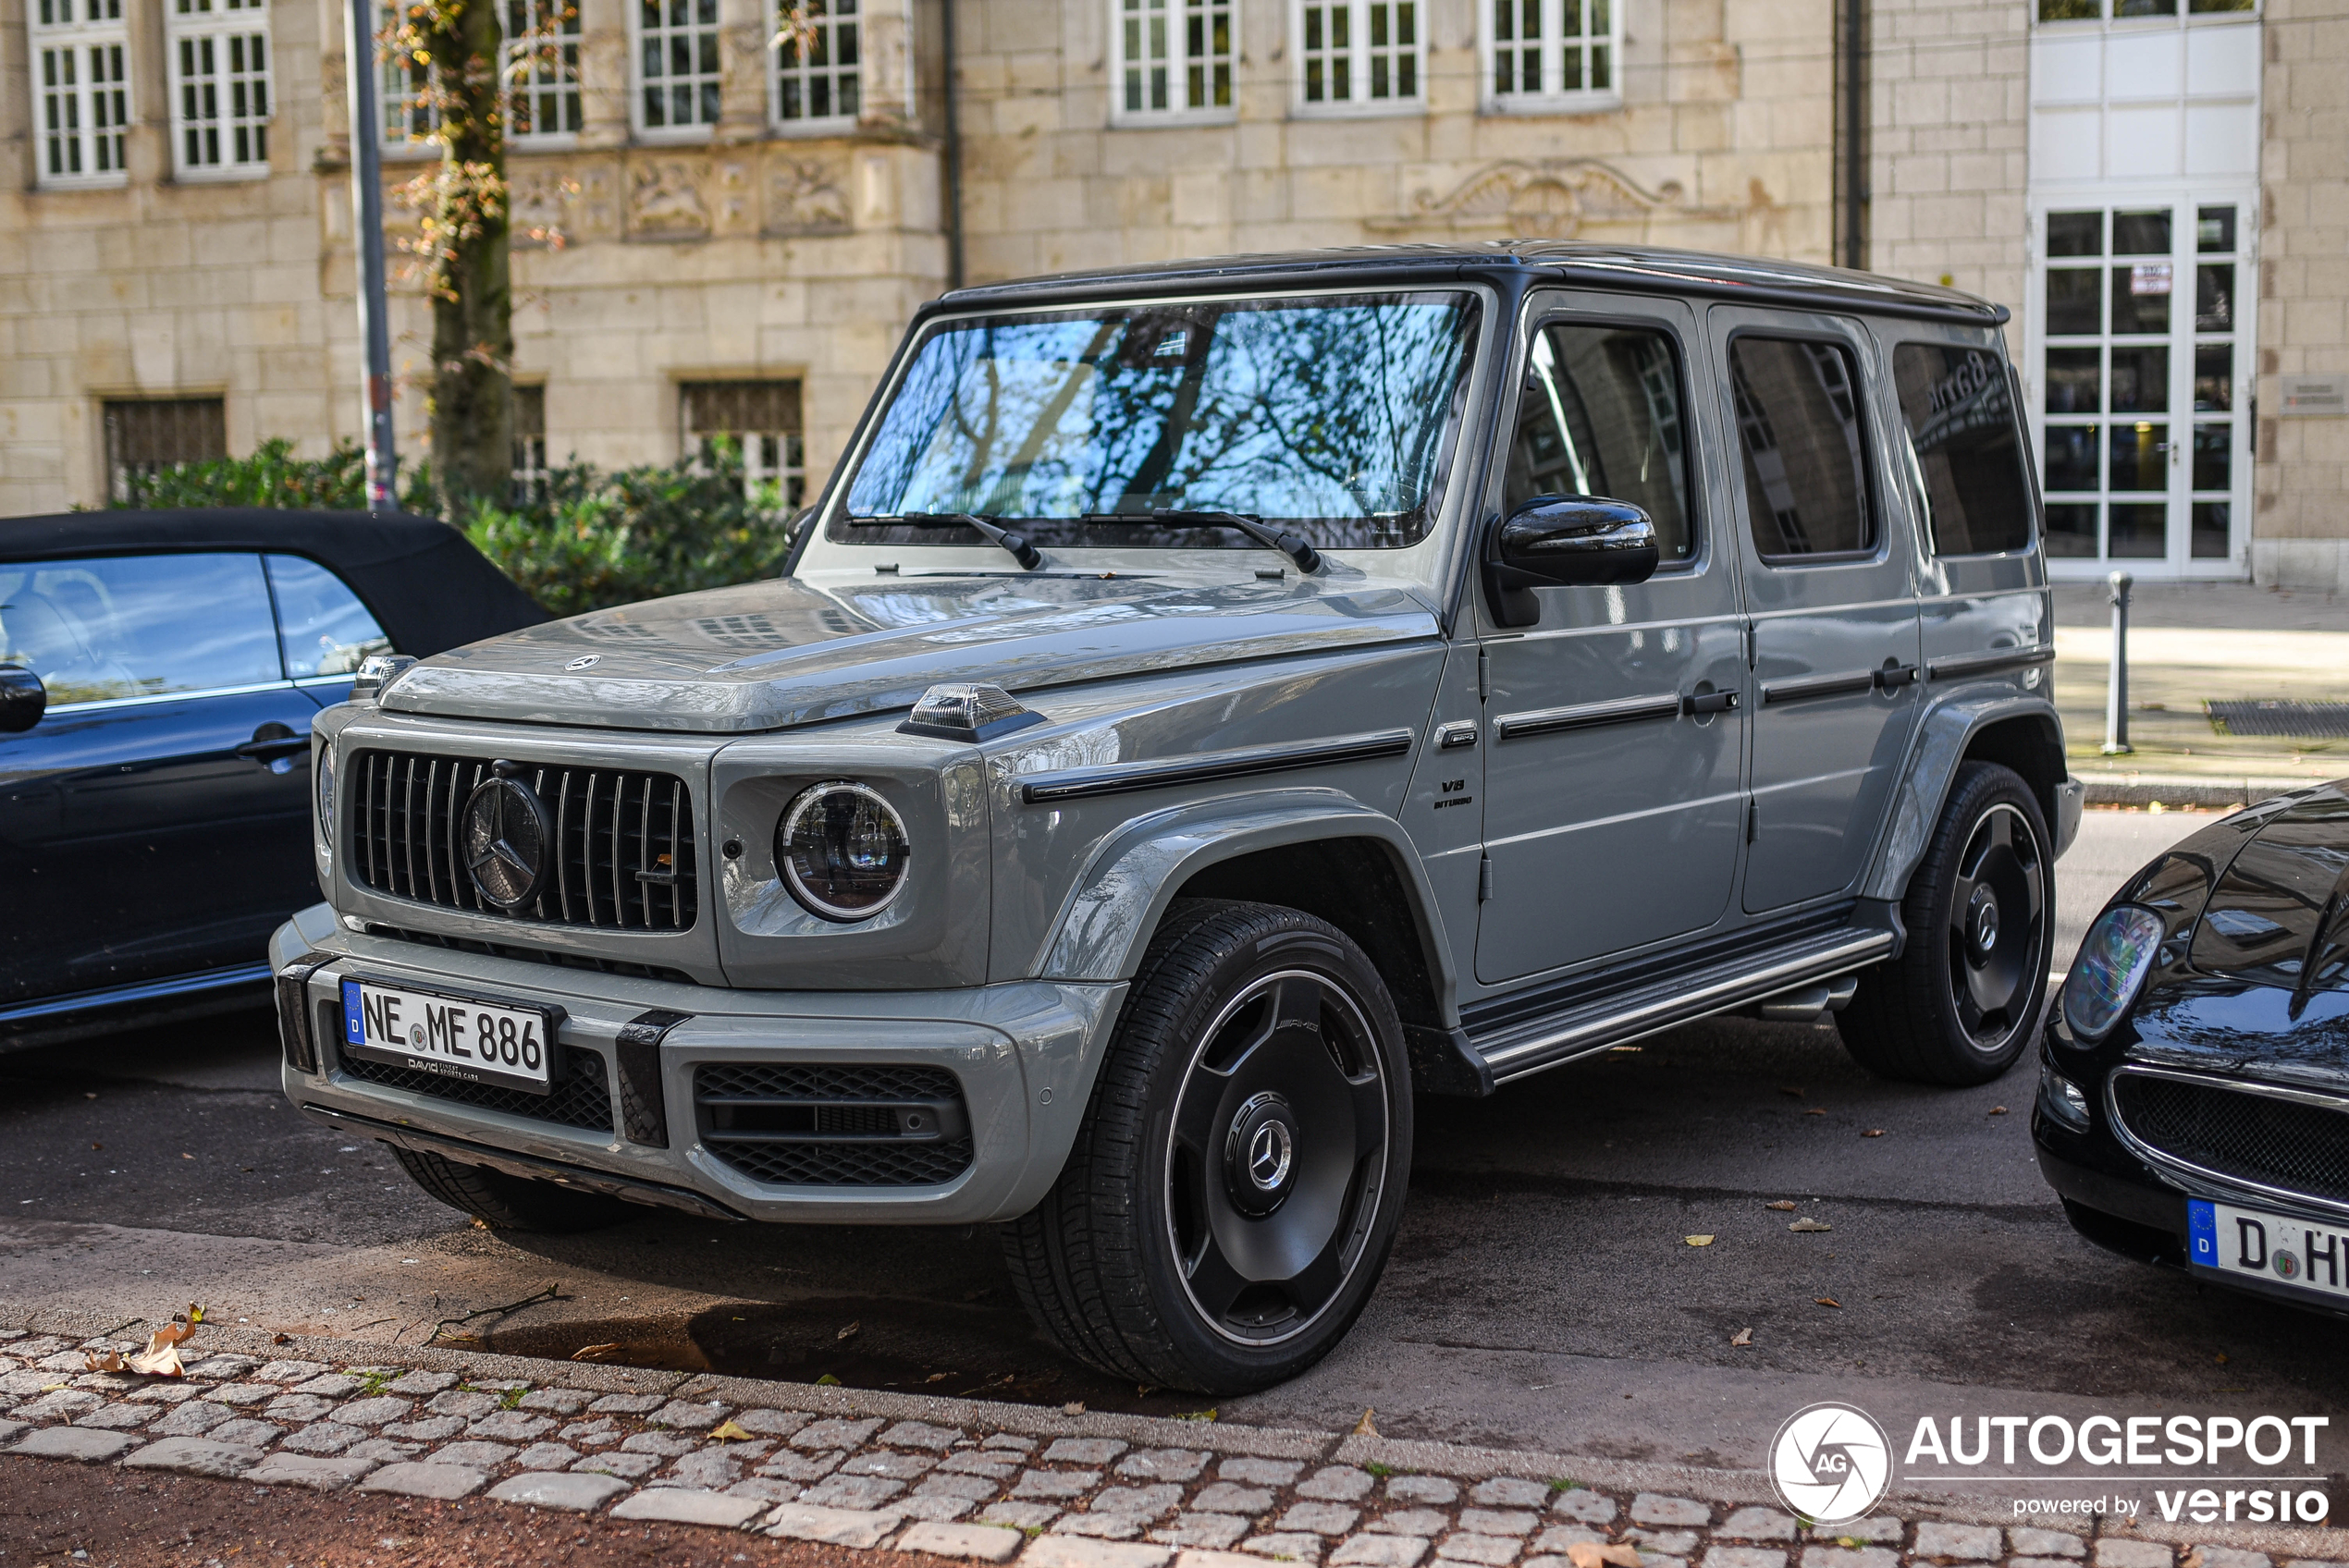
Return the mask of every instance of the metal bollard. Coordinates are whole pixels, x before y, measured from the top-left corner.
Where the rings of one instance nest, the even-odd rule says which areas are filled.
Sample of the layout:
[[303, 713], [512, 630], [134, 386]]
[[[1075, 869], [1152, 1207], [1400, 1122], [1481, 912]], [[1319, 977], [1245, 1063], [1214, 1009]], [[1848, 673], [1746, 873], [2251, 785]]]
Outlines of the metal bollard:
[[2133, 579], [2127, 571], [2116, 570], [2108, 575], [2112, 610], [2112, 640], [2109, 677], [2105, 741], [2101, 749], [2106, 755], [2128, 754], [2134, 750], [2128, 740], [2127, 696], [2127, 641], [2128, 609]]

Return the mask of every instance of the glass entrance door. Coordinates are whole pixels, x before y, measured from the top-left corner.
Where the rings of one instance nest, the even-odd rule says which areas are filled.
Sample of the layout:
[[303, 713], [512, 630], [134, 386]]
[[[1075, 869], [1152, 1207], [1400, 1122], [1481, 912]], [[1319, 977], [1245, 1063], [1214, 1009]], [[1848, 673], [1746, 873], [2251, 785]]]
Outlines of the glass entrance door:
[[2250, 424], [2241, 394], [2248, 381], [2251, 201], [2244, 196], [2095, 206], [2052, 206], [2041, 214], [2040, 265], [2033, 333], [2048, 557], [2059, 573], [2066, 562], [2130, 564], [2158, 575], [2242, 576], [2247, 554]]

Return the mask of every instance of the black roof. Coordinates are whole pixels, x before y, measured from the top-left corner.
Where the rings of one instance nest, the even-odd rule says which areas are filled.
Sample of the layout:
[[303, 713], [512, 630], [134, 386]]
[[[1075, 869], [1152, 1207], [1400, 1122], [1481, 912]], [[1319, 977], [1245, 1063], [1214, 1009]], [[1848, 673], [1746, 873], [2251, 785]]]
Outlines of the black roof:
[[1723, 255], [1666, 248], [1536, 240], [1366, 246], [1187, 260], [1050, 276], [956, 290], [937, 302], [941, 307], [1101, 298], [1200, 287], [1328, 285], [1347, 277], [1420, 283], [1537, 274], [1544, 280], [1596, 288], [1684, 293], [1773, 304], [1858, 310], [1985, 325], [2003, 325], [2011, 313], [2004, 307], [1961, 291], [1856, 271], [1756, 257]]
[[251, 508], [192, 508], [162, 510], [116, 509], [0, 520], [0, 563], [162, 553], [237, 552], [277, 553], [304, 557], [334, 571], [358, 594], [399, 652], [423, 656], [547, 619], [547, 616], [457, 530], [437, 520], [402, 514]]

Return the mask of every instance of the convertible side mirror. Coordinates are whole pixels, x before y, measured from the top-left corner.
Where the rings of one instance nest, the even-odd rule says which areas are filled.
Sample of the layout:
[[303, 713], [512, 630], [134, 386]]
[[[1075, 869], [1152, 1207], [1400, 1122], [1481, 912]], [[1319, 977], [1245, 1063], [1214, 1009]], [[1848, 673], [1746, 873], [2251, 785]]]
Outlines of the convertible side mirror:
[[48, 701], [45, 687], [36, 672], [19, 666], [0, 665], [0, 734], [20, 733], [34, 728], [44, 715]]
[[1496, 621], [1505, 626], [1532, 625], [1540, 619], [1539, 605], [1531, 590], [1538, 586], [1630, 584], [1647, 581], [1659, 564], [1660, 553], [1654, 523], [1642, 508], [1627, 502], [1591, 496], [1544, 496], [1527, 500], [1498, 525], [1493, 535], [1485, 567], [1489, 600]]

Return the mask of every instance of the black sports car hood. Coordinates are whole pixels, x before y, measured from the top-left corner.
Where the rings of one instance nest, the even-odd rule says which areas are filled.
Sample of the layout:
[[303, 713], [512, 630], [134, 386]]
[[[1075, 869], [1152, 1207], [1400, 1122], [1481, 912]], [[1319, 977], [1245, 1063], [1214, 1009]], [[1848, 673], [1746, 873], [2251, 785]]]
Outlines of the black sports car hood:
[[2349, 986], [2349, 782], [2301, 792], [2281, 811], [2272, 815], [2233, 858], [2209, 895], [2193, 941], [2189, 963], [2196, 973], [2278, 988], [2304, 998]]
[[2349, 780], [2294, 793], [2215, 826], [2187, 839], [2133, 883], [2123, 899], [2158, 909], [2190, 879], [2209, 889], [2182, 961], [2167, 962], [2151, 977], [2134, 1014], [2133, 1059], [2266, 1076], [2349, 1082]]
[[1435, 615], [1404, 585], [1347, 570], [1286, 582], [1055, 574], [887, 578], [824, 588], [787, 577], [576, 616], [452, 651], [415, 666], [383, 692], [386, 710], [516, 721], [693, 732], [745, 733], [906, 707], [935, 681], [989, 681], [1017, 692], [1125, 675], [1352, 648], [1436, 634]]

